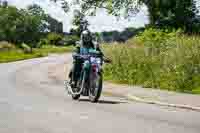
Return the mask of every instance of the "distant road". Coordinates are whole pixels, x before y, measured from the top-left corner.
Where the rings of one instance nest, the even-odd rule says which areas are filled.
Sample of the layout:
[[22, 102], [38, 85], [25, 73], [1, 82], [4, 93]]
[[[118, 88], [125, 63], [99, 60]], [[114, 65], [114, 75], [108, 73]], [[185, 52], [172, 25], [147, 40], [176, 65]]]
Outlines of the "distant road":
[[[0, 133], [200, 133], [200, 113], [186, 110], [163, 107], [153, 105], [131, 102], [119, 98], [111, 97], [102, 97], [100, 103], [96, 104], [90, 103], [87, 98], [83, 98], [79, 101], [72, 101], [64, 89], [63, 85], [63, 81], [55, 78], [52, 72], [54, 66], [65, 63], [70, 64], [71, 62], [71, 55], [56, 55], [47, 57], [5, 64], [0, 64]], [[64, 74], [64, 67], [63, 72]]]

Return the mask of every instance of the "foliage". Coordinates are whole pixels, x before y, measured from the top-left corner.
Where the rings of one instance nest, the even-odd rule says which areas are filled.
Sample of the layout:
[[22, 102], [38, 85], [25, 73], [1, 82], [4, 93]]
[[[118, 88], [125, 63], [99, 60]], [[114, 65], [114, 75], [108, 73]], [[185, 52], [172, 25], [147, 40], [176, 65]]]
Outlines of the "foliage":
[[[196, 5], [196, 1], [194, 0], [86, 0], [82, 1], [79, 1], [74, 4], [79, 4], [83, 13], [88, 14], [94, 14], [98, 8], [103, 8], [107, 10], [109, 14], [111, 14], [115, 16], [123, 16], [126, 18], [132, 16], [140, 11], [140, 9], [144, 4], [148, 8], [149, 16], [149, 18], [151, 26], [162, 27], [160, 28], [166, 27], [164, 28], [172, 27], [177, 29], [180, 28], [184, 29], [185, 31], [190, 33], [194, 31], [195, 32], [200, 32], [194, 27], [199, 26], [200, 20], [197, 16], [198, 12]], [[62, 1], [60, 0], [52, 0], [55, 1]]]
[[49, 33], [47, 36], [48, 43], [54, 45], [59, 45], [59, 41], [61, 41], [63, 37], [62, 36], [62, 35], [55, 33]]
[[48, 46], [43, 46], [42, 48], [38, 49], [36, 49], [34, 48], [32, 53], [24, 53], [24, 51], [20, 49], [13, 49], [8, 51], [4, 51], [0, 52], [0, 63], [16, 61], [21, 60], [29, 59], [33, 58], [42, 57], [46, 56], [51, 53], [64, 53], [69, 52], [73, 50], [73, 47], [64, 47]]
[[13, 41], [17, 39], [13, 36], [16, 34], [16, 24], [18, 24], [17, 22], [21, 20], [17, 20], [17, 18], [20, 14], [18, 10], [17, 9], [13, 7], [9, 7], [5, 8], [0, 7], [0, 40], [11, 41], [9, 40]]
[[63, 33], [63, 23], [53, 18], [49, 15], [48, 14], [46, 20], [48, 24], [47, 28], [49, 32], [53, 32], [61, 34]]
[[23, 60], [33, 58], [35, 58], [44, 56], [43, 54], [39, 53], [35, 53], [27, 54], [22, 51], [23, 50], [17, 49], [19, 50], [12, 50], [4, 52], [0, 52], [0, 63], [4, 63], [9, 62]]
[[[59, 22], [48, 15], [47, 15], [41, 7], [35, 4], [28, 6], [27, 9], [16, 9], [18, 8], [12, 6], [2, 7], [0, 5], [0, 40], [2, 40], [13, 43], [19, 46], [20, 47], [22, 43], [26, 43], [29, 47], [33, 48], [40, 47], [40, 45], [42, 45], [40, 41], [41, 39], [46, 37], [46, 32], [51, 31], [59, 32], [62, 33], [63, 31], [63, 27], [62, 23]], [[57, 42], [61, 39], [60, 35], [56, 35], [52, 32], [52, 43], [57, 44]]]
[[187, 32], [193, 32], [193, 30], [195, 30], [192, 26], [196, 24], [196, 22], [198, 11], [196, 7], [196, 1], [194, 0], [175, 0], [177, 1], [171, 0], [163, 0], [155, 1], [157, 0], [153, 0], [150, 2], [145, 4], [148, 6], [148, 10], [150, 14], [150, 21], [152, 25], [160, 27], [172, 27], [177, 29], [180, 28], [184, 29]]
[[29, 47], [30, 46], [24, 43], [23, 44], [22, 42], [21, 47], [25, 54], [26, 53], [32, 53], [32, 49]]
[[133, 28], [129, 27], [131, 28], [126, 28], [126, 29], [120, 32], [121, 31], [113, 31], [105, 32], [105, 31], [100, 33], [97, 35], [95, 36], [97, 36], [102, 40], [100, 41], [107, 42], [124, 42], [133, 37], [136, 36], [136, 35], [144, 30], [144, 28]]
[[0, 7], [7, 7], [8, 5], [8, 1], [6, 0], [2, 0], [4, 1], [0, 0]]
[[[68, 1], [62, 0], [51, 0], [49, 1], [56, 2], [60, 1], [62, 6], [62, 7], [66, 13], [70, 10], [70, 5], [72, 5], [67, 2]], [[72, 2], [76, 3], [73, 1], [72, 1]], [[77, 1], [78, 0], [76, 0], [76, 1]]]
[[31, 5], [30, 4], [27, 8], [27, 9], [31, 15], [33, 15], [38, 16], [42, 18], [46, 18], [47, 16], [44, 11], [39, 5], [35, 4]]
[[87, 29], [87, 28], [89, 24], [85, 17], [85, 16], [81, 11], [77, 10], [74, 11], [74, 16], [72, 24], [75, 26], [72, 28], [70, 32], [72, 33], [70, 34], [76, 35], [80, 37], [83, 30]]
[[[104, 46], [105, 55], [112, 57], [112, 64], [105, 66], [105, 74], [107, 79], [116, 81], [122, 83], [126, 83], [134, 85], [141, 85], [145, 87], [157, 88], [185, 92], [194, 93], [199, 91], [200, 83], [200, 59], [200, 36], [190, 36], [182, 35], [178, 32], [167, 33], [164, 31], [159, 31], [152, 29], [148, 30], [150, 31], [146, 31], [135, 39], [132, 39], [126, 43], [128, 45], [110, 45]], [[159, 34], [155, 37], [151, 37], [154, 33]], [[140, 40], [140, 43], [138, 44], [137, 40]]]
[[43, 47], [39, 49], [35, 49], [34, 51], [36, 52], [48, 54], [53, 53], [61, 53], [72, 52], [73, 51], [73, 47], [71, 46], [58, 46], [60, 47], [56, 46], [48, 45], [44, 45]]
[[[150, 29], [146, 29], [141, 35], [135, 37], [134, 40], [134, 41], [138, 43], [136, 44], [144, 45], [145, 47], [152, 48], [160, 48], [162, 47], [163, 49], [167, 49], [172, 45], [175, 43], [172, 44], [171, 42], [175, 42], [176, 41], [176, 37], [180, 35], [181, 35], [182, 31], [183, 30], [172, 31], [172, 32], [168, 30], [164, 30], [158, 29], [148, 28]], [[168, 43], [169, 41], [170, 43], [170, 44]]]
[[[5, 8], [4, 7], [0, 7], [0, 40], [4, 40], [10, 42], [18, 44], [20, 44], [24, 42], [28, 44], [36, 44], [32, 42], [34, 42], [38, 41], [40, 37], [40, 33], [43, 32], [44, 32], [44, 28], [43, 17], [38, 15], [33, 11], [35, 10], [28, 10], [31, 8], [29, 8], [26, 10], [22, 9], [20, 10], [15, 7], [9, 6]], [[31, 47], [34, 47], [34, 45], [31, 45]]]
[[0, 52], [4, 51], [8, 51], [14, 49], [15, 49], [15, 48], [14, 44], [9, 43], [5, 41], [1, 41], [3, 42], [0, 42]]
[[79, 42], [80, 38], [78, 36], [74, 35], [69, 35], [63, 38], [63, 40], [65, 45], [75, 45], [78, 40]]
[[45, 45], [48, 45], [48, 40], [46, 39], [41, 39], [37, 44], [37, 48], [40, 48]]

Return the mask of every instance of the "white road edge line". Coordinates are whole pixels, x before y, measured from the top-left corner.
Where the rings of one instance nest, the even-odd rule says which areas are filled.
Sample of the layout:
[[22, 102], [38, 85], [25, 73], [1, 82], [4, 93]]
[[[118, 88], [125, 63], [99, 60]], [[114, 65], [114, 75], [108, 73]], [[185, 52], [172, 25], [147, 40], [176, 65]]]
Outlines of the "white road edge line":
[[165, 106], [178, 108], [191, 110], [200, 112], [200, 107], [196, 107], [188, 105], [173, 104], [163, 102], [150, 100], [145, 99], [137, 97], [138, 96], [131, 95], [127, 95], [127, 97], [130, 101], [131, 100], [138, 102], [150, 104], [157, 104], [155, 105]]

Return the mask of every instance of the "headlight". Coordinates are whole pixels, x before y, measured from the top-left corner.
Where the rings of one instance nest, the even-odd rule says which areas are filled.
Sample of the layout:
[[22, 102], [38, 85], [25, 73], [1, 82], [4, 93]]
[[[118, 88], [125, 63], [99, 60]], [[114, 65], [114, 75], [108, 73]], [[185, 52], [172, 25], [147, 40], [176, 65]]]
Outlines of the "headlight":
[[92, 63], [96, 61], [96, 58], [95, 57], [91, 57], [90, 60]]
[[99, 58], [91, 57], [90, 59], [91, 63], [94, 63], [101, 64], [101, 58]]
[[101, 58], [96, 58], [96, 62], [99, 64], [101, 64]]

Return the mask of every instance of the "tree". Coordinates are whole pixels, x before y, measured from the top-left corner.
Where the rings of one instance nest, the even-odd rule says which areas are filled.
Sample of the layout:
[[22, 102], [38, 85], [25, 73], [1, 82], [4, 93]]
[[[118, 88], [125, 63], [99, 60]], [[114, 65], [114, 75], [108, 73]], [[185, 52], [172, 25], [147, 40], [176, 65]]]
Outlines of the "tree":
[[83, 30], [87, 29], [89, 24], [85, 17], [85, 16], [81, 11], [77, 10], [75, 10], [74, 13], [74, 17], [72, 23], [74, 26], [71, 30], [71, 33], [76, 35], [80, 37], [81, 34]]
[[49, 44], [58, 45], [59, 41], [61, 41], [63, 37], [59, 34], [55, 33], [50, 33], [47, 35], [47, 39]]
[[32, 46], [30, 47], [34, 47], [34, 44], [40, 39], [42, 31], [43, 33], [44, 31], [44, 18], [33, 10], [29, 8], [27, 9], [22, 9], [20, 10], [15, 7], [10, 6], [6, 7], [8, 8], [0, 7], [0, 40], [4, 40], [10, 42], [16, 43], [19, 44], [23, 43], [23, 42], [28, 44]]
[[26, 8], [28, 9], [21, 9], [20, 11], [20, 15], [18, 16], [19, 22], [16, 26], [17, 27], [17, 31], [18, 37], [16, 41], [17, 41], [17, 43], [25, 42], [26, 43], [32, 47], [36, 47], [37, 42], [39, 41], [42, 36], [42, 32], [43, 34], [46, 30], [47, 25], [46, 24], [46, 15], [42, 9], [37, 5], [31, 5]]
[[8, 1], [6, 0], [0, 0], [0, 7], [5, 7], [3, 8], [8, 7]]
[[33, 4], [33, 5], [28, 6], [27, 11], [28, 9], [29, 14], [32, 15], [40, 17], [41, 21], [42, 19], [42, 24], [41, 26], [43, 27], [40, 27], [41, 31], [45, 31], [44, 30], [46, 31], [58, 33], [63, 33], [63, 26], [62, 22], [60, 22], [57, 20], [53, 18], [49, 15], [45, 13], [43, 9], [38, 5], [37, 4]]
[[30, 4], [27, 8], [28, 12], [32, 15], [39, 16], [43, 19], [45, 19], [47, 16], [44, 11], [39, 5], [35, 4], [31, 5]]
[[[91, 12], [95, 12], [97, 8], [103, 8], [107, 10], [109, 14], [116, 15], [114, 16], [119, 16], [124, 15], [124, 17], [128, 17], [132, 15], [133, 14], [137, 13], [142, 5], [146, 5], [148, 9], [149, 15], [150, 24], [153, 26], [163, 27], [182, 28], [186, 30], [186, 31], [190, 31], [194, 21], [192, 20], [196, 19], [197, 12], [198, 12], [195, 4], [195, 0], [86, 0], [82, 1], [77, 0], [76, 4], [78, 2], [80, 6], [83, 13], [87, 13], [91, 14]], [[55, 2], [60, 0], [54, 0]]]
[[196, 16], [198, 12], [196, 5], [194, 0], [175, 0], [177, 1], [169, 0], [152, 0], [151, 2], [147, 2], [146, 5], [148, 5], [149, 12], [151, 25], [162, 27], [167, 27], [182, 28], [188, 31], [191, 29], [190, 25], [194, 25], [193, 24], [192, 20], [197, 17]]
[[44, 32], [47, 31], [48, 28], [47, 19], [48, 16], [40, 6], [36, 4], [32, 4], [34, 5], [29, 5], [27, 8], [27, 12], [29, 15], [30, 16], [36, 16], [38, 20], [38, 23], [40, 23], [38, 27], [38, 28], [40, 32]]
[[1, 8], [0, 6], [0, 40], [11, 41], [16, 41], [16, 36], [15, 36], [17, 32], [16, 31], [16, 24], [20, 23], [19, 17], [20, 15], [20, 13], [17, 8], [13, 7], [9, 7], [5, 8], [3, 7]]
[[[55, 3], [59, 1], [61, 2], [62, 7], [64, 9], [65, 12], [68, 12], [70, 10], [70, 6], [69, 5], [71, 5], [71, 4], [69, 4], [67, 1], [64, 0], [49, 0], [53, 2], [55, 2]], [[77, 0], [75, 0], [76, 2]], [[74, 0], [73, 1], [74, 1]], [[78, 1], [79, 1], [79, 0]], [[74, 3], [74, 2], [73, 3]]]
[[58, 21], [59, 20], [57, 20], [53, 18], [49, 15], [48, 14], [46, 20], [48, 24], [48, 28], [49, 32], [50, 32], [61, 33], [59, 34], [63, 33], [63, 23]]

